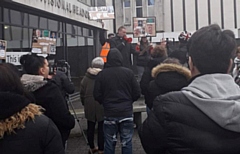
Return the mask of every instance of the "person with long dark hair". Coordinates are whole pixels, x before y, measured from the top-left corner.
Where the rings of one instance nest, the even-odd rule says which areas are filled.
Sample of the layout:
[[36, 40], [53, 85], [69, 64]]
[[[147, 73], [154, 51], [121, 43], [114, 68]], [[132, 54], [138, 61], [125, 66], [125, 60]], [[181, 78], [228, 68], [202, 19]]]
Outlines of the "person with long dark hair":
[[41, 154], [54, 154], [52, 153], [64, 154], [64, 150], [62, 146], [61, 136], [57, 128], [53, 122], [48, 118], [42, 114], [42, 107], [34, 104], [29, 100], [25, 97], [25, 93], [24, 89], [17, 72], [13, 70], [13, 66], [9, 64], [4, 63], [0, 65], [0, 116], [0, 154], [24, 154], [28, 153]]
[[36, 104], [41, 105], [45, 110], [44, 114], [54, 121], [60, 132], [62, 137], [63, 145], [65, 145], [65, 143], [69, 136], [70, 132], [70, 130], [74, 127], [75, 123], [74, 117], [71, 114], [68, 109], [64, 99], [61, 93], [59, 88], [51, 81], [46, 79], [48, 78], [49, 72], [48, 62], [45, 58], [41, 56], [31, 55], [23, 55], [20, 59], [20, 63], [22, 64], [25, 74], [24, 73], [21, 79], [21, 80], [24, 86], [27, 90], [33, 94], [36, 100]]

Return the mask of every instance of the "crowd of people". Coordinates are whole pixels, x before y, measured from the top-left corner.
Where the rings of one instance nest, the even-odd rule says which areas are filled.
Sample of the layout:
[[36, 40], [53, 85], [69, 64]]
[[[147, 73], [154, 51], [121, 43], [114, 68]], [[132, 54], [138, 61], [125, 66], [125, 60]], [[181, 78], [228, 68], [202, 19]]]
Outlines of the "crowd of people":
[[[213, 154], [240, 153], [239, 143], [240, 139], [240, 99], [239, 78], [240, 50], [237, 46], [233, 32], [229, 30], [222, 30], [215, 24], [200, 28], [192, 35], [186, 31], [182, 32], [179, 36], [179, 48], [168, 53], [164, 40], [160, 45], [154, 46], [143, 36], [136, 48], [126, 36], [126, 27], [120, 26], [116, 35], [110, 34], [107, 40], [102, 33], [100, 41], [105, 53], [93, 59], [91, 64], [80, 84], [80, 96], [87, 122], [87, 138], [90, 149], [88, 153], [109, 154], [114, 154], [119, 133], [123, 154], [132, 154], [132, 138], [134, 131], [133, 103], [143, 95], [146, 103], [147, 118], [138, 129], [139, 136], [143, 147], [146, 153], [153, 154], [181, 153], [186, 154], [209, 153]], [[49, 74], [49, 63], [47, 58], [31, 54], [21, 56], [20, 61], [24, 71], [22, 75], [14, 65], [6, 63], [0, 63], [0, 153], [9, 154], [22, 153], [51, 154], [65, 154], [65, 146], [71, 130], [76, 123], [68, 108], [68, 94], [74, 93], [74, 86], [65, 73], [55, 70], [53, 74]], [[131, 69], [132, 63], [131, 54], [137, 55], [137, 78]], [[97, 147], [94, 142], [95, 128], [98, 124], [98, 132]], [[236, 52], [236, 58], [232, 57]]]

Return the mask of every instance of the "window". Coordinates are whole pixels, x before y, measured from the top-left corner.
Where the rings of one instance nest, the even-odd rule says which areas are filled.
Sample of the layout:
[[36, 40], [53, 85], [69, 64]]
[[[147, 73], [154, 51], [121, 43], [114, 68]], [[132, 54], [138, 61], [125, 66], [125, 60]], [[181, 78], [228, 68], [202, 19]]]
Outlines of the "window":
[[154, 5], [155, 1], [156, 0], [148, 0], [148, 6]]
[[143, 17], [142, 4], [142, 0], [136, 0], [136, 17]]
[[150, 16], [154, 16], [154, 8], [155, 0], [148, 0], [148, 4], [147, 9], [148, 11], [147, 12], [148, 14], [146, 15]]
[[124, 24], [127, 25], [131, 24], [131, 20], [132, 16], [131, 11], [131, 5], [130, 0], [124, 0], [123, 4], [124, 16]]

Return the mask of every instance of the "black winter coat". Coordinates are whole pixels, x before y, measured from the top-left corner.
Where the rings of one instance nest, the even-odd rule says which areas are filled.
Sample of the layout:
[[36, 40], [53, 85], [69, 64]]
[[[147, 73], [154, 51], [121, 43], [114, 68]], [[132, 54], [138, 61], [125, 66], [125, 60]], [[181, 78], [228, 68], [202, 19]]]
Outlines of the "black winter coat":
[[145, 100], [145, 104], [150, 104], [149, 102], [151, 98], [149, 98], [149, 93], [148, 89], [149, 87], [149, 83], [154, 79], [151, 75], [151, 72], [153, 68], [163, 62], [167, 57], [165, 55], [164, 57], [154, 58], [149, 61], [147, 67], [145, 69], [140, 82], [141, 92], [144, 96]]
[[188, 83], [189, 79], [190, 81], [191, 75], [190, 71], [186, 68], [180, 65], [172, 64], [168, 64], [164, 63], [166, 64], [161, 64], [153, 68], [152, 73], [152, 75], [154, 79], [150, 82], [148, 90], [149, 92], [149, 100], [147, 105], [151, 110], [153, 102], [156, 96], [160, 95], [173, 91], [179, 91], [184, 87], [188, 85]]
[[[20, 95], [17, 95], [13, 93], [7, 93], [3, 95], [1, 93], [1, 97], [0, 104], [7, 103], [12, 105], [5, 105], [2, 109], [5, 107], [7, 112], [9, 109], [14, 110], [18, 107], [21, 112], [17, 112], [13, 114], [18, 114], [14, 120], [10, 120], [10, 117], [7, 117], [8, 121], [5, 119], [0, 121], [0, 132], [4, 130], [4, 134], [3, 138], [0, 138], [0, 154], [65, 154], [64, 149], [62, 145], [61, 136], [57, 128], [53, 122], [47, 117], [41, 114], [39, 110], [39, 107], [28, 104], [30, 105], [23, 108], [19, 108], [21, 106], [19, 105], [12, 106], [13, 103], [19, 104], [28, 103], [30, 102], [27, 99]], [[24, 128], [17, 129], [15, 128], [21, 124], [25, 126]], [[8, 128], [7, 130], [3, 129], [3, 126], [6, 126]], [[15, 130], [10, 135], [9, 130]], [[6, 114], [5, 112], [1, 112], [0, 115]], [[20, 119], [21, 116], [21, 120], [17, 120], [18, 117]], [[27, 109], [23, 109], [26, 107], [28, 107]], [[34, 119], [30, 118], [29, 117], [33, 117]]]
[[110, 50], [107, 57], [107, 62], [105, 68], [98, 74], [95, 82], [94, 91], [93, 95], [94, 95], [95, 100], [102, 104], [103, 104], [105, 116], [110, 117], [120, 117], [131, 116], [133, 113], [133, 108], [132, 103], [137, 100], [140, 96], [140, 88], [135, 77], [133, 72], [129, 69], [124, 67], [122, 67], [122, 56], [120, 52], [115, 48], [114, 49], [110, 49]]
[[123, 64], [122, 64], [123, 66], [131, 69], [132, 64], [131, 55], [132, 54], [137, 54], [136, 50], [135, 49], [131, 43], [127, 43], [124, 39], [118, 36], [116, 36], [114, 37], [109, 40], [110, 46], [110, 48], [117, 48], [120, 52], [122, 54], [123, 60]]
[[206, 115], [193, 104], [189, 100], [182, 92], [172, 92], [165, 95], [160, 96], [156, 97], [154, 103], [153, 110], [143, 124], [139, 129], [139, 134], [143, 148], [149, 154], [225, 154], [229, 153], [234, 154], [240, 154], [240, 133], [233, 132], [225, 129], [221, 127]]
[[41, 106], [46, 109], [44, 113], [47, 117], [48, 117], [55, 123], [59, 130], [62, 136], [63, 140], [63, 141], [67, 139], [69, 135], [71, 129], [75, 126], [75, 122], [74, 118], [69, 111], [67, 107], [67, 105], [59, 89], [56, 84], [51, 81], [41, 80], [37, 81], [34, 76], [30, 75], [23, 75], [21, 79], [26, 89], [31, 92], [34, 96], [36, 100], [36, 104]]
[[145, 54], [139, 55], [137, 57], [137, 66], [139, 66], [146, 67], [148, 63], [148, 62], [150, 59], [150, 49], [148, 45], [150, 44], [148, 42], [146, 46], [145, 46], [142, 44], [140, 44], [140, 49], [139, 53], [144, 50], [147, 50], [143, 53]]

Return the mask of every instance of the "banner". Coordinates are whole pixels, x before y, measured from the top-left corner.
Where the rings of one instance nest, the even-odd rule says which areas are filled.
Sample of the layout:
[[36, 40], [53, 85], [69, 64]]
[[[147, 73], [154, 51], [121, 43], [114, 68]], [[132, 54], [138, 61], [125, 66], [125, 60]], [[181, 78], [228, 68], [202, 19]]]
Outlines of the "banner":
[[32, 53], [43, 54], [56, 54], [56, 36], [57, 38], [56, 32], [45, 30], [42, 31], [38, 29], [34, 29], [32, 35]]
[[133, 25], [133, 37], [137, 38], [138, 37], [155, 37], [156, 35], [156, 17], [140, 17], [142, 18], [137, 17], [133, 17], [134, 24]]
[[91, 20], [100, 20], [98, 19], [105, 20], [113, 19], [115, 18], [114, 11], [114, 7], [112, 6], [104, 6], [100, 7], [89, 7], [89, 15]]
[[20, 57], [23, 55], [29, 54], [29, 52], [6, 52], [6, 61], [7, 63], [11, 63], [15, 65], [21, 65], [20, 62]]
[[0, 59], [6, 59], [6, 55], [7, 45], [7, 41], [4, 40], [0, 40]]

